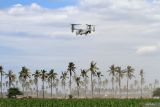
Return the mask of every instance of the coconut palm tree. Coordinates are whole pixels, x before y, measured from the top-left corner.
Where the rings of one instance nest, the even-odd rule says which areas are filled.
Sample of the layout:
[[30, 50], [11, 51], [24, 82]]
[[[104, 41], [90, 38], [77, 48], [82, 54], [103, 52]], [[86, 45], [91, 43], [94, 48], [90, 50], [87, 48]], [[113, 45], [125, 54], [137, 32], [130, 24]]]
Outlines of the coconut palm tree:
[[108, 70], [110, 76], [111, 74], [112, 78], [111, 77], [112, 85], [112, 90], [113, 98], [115, 94], [114, 87], [115, 76], [117, 69], [118, 68], [114, 66], [116, 65], [111, 65], [109, 68], [109, 72]]
[[62, 88], [64, 91], [64, 96], [66, 99], [66, 89], [65, 91], [66, 84], [66, 80], [68, 77], [67, 78], [67, 73], [66, 72], [62, 72], [61, 76], [60, 77], [62, 84]]
[[55, 83], [56, 95], [58, 94], [58, 90], [59, 80], [57, 77], [55, 80]]
[[48, 76], [48, 82], [50, 82], [51, 86], [51, 97], [52, 99], [53, 91], [52, 93], [53, 87], [53, 82], [57, 77], [56, 78], [57, 74], [57, 73], [54, 72], [54, 69], [51, 69], [49, 73], [47, 74]]
[[93, 98], [93, 76], [95, 76], [98, 69], [99, 69], [94, 61], [93, 60], [90, 64], [90, 68], [89, 69], [91, 72], [91, 92]]
[[40, 76], [40, 71], [38, 70], [36, 70], [34, 74], [31, 75], [34, 77], [34, 82], [36, 86], [36, 90], [37, 98], [38, 98], [39, 89], [38, 84], [38, 80]]
[[[3, 69], [3, 68], [4, 67], [0, 66], [0, 70], [1, 80], [1, 84], [4, 84], [3, 83], [3, 78], [2, 80], [4, 72]], [[1, 85], [1, 98], [3, 98], [3, 86]]]
[[129, 80], [131, 80], [134, 76], [135, 78], [134, 74], [134, 70], [131, 66], [127, 66], [127, 69], [125, 71], [127, 78], [127, 99], [128, 97], [128, 90]]
[[6, 77], [7, 78], [8, 78], [9, 83], [9, 87], [10, 89], [12, 84], [13, 86], [13, 81], [15, 81], [16, 77], [15, 73], [14, 75], [13, 73], [10, 69], [9, 71], [6, 75], [5, 73]]
[[159, 80], [157, 79], [155, 79], [154, 84], [154, 89], [158, 88], [157, 87], [158, 84], [159, 86]]
[[41, 70], [40, 76], [42, 80], [42, 84], [43, 96], [43, 100], [44, 98], [44, 83], [47, 78], [48, 77], [47, 72], [46, 70]]
[[87, 97], [86, 93], [87, 91], [87, 82], [86, 84], [88, 76], [88, 74], [87, 76], [88, 70], [83, 70], [85, 69], [82, 70], [81, 68], [81, 76], [83, 77], [83, 81], [85, 86], [85, 97]]
[[143, 91], [142, 87], [144, 80], [144, 71], [142, 70], [140, 70], [140, 74], [139, 74], [141, 78], [141, 99], [142, 97], [142, 91]]
[[76, 70], [75, 64], [72, 62], [70, 62], [68, 66], [67, 73], [69, 72], [70, 79], [69, 83], [70, 95], [71, 95], [72, 82], [72, 74], [75, 73], [75, 68]]
[[117, 80], [118, 78], [119, 91], [119, 96], [121, 99], [121, 80], [123, 77], [125, 73], [124, 70], [121, 69], [121, 67], [117, 67], [116, 74]]
[[79, 98], [79, 92], [80, 84], [81, 82], [82, 84], [81, 79], [80, 77], [75, 77], [75, 81], [77, 86], [77, 94]]
[[107, 91], [108, 83], [109, 82], [107, 78], [104, 80], [103, 79], [103, 84], [105, 93], [105, 97], [107, 95]]
[[32, 87], [34, 83], [34, 80], [30, 79], [29, 82], [29, 86], [31, 87], [29, 87], [31, 95], [32, 95], [33, 87]]
[[99, 90], [99, 95], [100, 97], [101, 85], [101, 77], [103, 76], [101, 72], [100, 71], [98, 72], [97, 73], [98, 82], [99, 86], [98, 84]]
[[134, 85], [136, 89], [135, 91], [139, 92], [138, 91], [138, 80], [134, 80]]
[[25, 89], [27, 79], [30, 78], [30, 73], [28, 68], [24, 67], [22, 67], [21, 71], [19, 73], [19, 79], [21, 83], [22, 81], [23, 92], [24, 94], [24, 87]]

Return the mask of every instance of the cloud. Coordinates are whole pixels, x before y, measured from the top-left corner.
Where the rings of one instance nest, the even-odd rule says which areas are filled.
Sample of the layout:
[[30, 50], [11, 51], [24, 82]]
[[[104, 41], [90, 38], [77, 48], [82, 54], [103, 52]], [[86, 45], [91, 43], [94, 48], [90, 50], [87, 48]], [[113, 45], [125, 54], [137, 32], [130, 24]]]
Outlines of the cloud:
[[155, 45], [156, 46], [153, 45], [151, 46], [147, 46], [139, 47], [136, 52], [136, 53], [140, 55], [144, 55], [153, 54], [159, 51], [160, 49], [160, 47]]

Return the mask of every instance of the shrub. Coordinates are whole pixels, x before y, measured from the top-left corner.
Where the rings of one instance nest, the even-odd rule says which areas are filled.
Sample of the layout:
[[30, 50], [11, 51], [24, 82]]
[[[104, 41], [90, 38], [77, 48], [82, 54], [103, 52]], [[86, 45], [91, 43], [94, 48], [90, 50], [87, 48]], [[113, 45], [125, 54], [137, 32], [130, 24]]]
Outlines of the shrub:
[[159, 97], [160, 99], [160, 88], [158, 88], [154, 90], [153, 93], [153, 97]]
[[24, 94], [20, 91], [19, 90], [18, 88], [9, 88], [8, 91], [8, 95], [7, 93], [8, 98], [16, 98], [17, 95], [22, 95]]

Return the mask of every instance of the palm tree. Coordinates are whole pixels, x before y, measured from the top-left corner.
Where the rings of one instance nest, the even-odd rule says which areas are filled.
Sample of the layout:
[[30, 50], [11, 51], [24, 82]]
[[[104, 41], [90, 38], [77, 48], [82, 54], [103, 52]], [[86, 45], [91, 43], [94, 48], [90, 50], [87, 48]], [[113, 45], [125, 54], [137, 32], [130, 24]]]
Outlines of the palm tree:
[[101, 76], [103, 76], [100, 71], [98, 72], [97, 73], [98, 80], [99, 88], [99, 95], [100, 97], [101, 85]]
[[112, 80], [112, 90], [113, 98], [115, 93], [114, 88], [114, 84], [115, 78], [115, 74], [117, 70], [117, 66], [116, 68], [115, 65], [111, 65], [109, 68], [109, 75], [113, 76], [112, 77], [111, 82]]
[[31, 75], [34, 77], [34, 82], [36, 86], [36, 87], [37, 99], [38, 97], [39, 90], [38, 85], [38, 79], [40, 76], [40, 71], [38, 70], [36, 70], [34, 74]]
[[136, 88], [136, 90], [134, 90], [138, 92], [138, 80], [134, 80], [134, 85]]
[[108, 82], [109, 82], [107, 78], [103, 81], [104, 89], [105, 92], [106, 90], [105, 97], [107, 94], [107, 90]]
[[24, 67], [22, 67], [21, 71], [19, 73], [19, 79], [22, 83], [23, 91], [24, 94], [24, 87], [25, 89], [27, 79], [30, 78], [30, 73], [28, 68]]
[[30, 79], [29, 82], [29, 87], [31, 95], [32, 95], [32, 91], [33, 91], [32, 87], [34, 83], [34, 80]]
[[57, 95], [58, 94], [58, 90], [59, 80], [57, 77], [55, 80], [55, 82], [56, 94]]
[[51, 69], [49, 73], [47, 74], [48, 76], [48, 81], [50, 82], [51, 86], [51, 99], [52, 97], [53, 93], [52, 95], [53, 84], [53, 81], [56, 79], [57, 73], [54, 72], [54, 69]]
[[156, 89], [156, 86], [159, 85], [159, 80], [157, 79], [155, 79], [154, 84], [154, 89]]
[[127, 99], [128, 97], [128, 88], [129, 80], [133, 79], [131, 78], [134, 77], [134, 70], [131, 66], [127, 66], [127, 68], [125, 72], [127, 77]]
[[118, 80], [119, 88], [119, 96], [121, 99], [121, 80], [123, 77], [125, 72], [120, 68], [122, 67], [117, 67], [116, 74]]
[[44, 83], [47, 77], [47, 71], [43, 70], [42, 70], [40, 74], [41, 80], [42, 78], [42, 84], [43, 82], [42, 86], [43, 94], [43, 100], [44, 98]]
[[141, 78], [141, 99], [142, 97], [142, 91], [143, 91], [142, 87], [144, 80], [144, 74], [143, 70], [140, 70], [140, 74], [139, 74]]
[[[3, 68], [4, 67], [0, 66], [0, 70], [1, 80], [1, 84], [4, 84], [3, 83], [3, 78], [2, 80], [4, 72], [3, 69]], [[1, 98], [3, 98], [3, 86], [1, 85]]]
[[60, 77], [61, 81], [62, 79], [62, 87], [64, 91], [65, 97], [66, 99], [66, 92], [65, 88], [66, 84], [66, 80], [68, 77], [67, 78], [67, 73], [66, 72], [62, 72], [61, 76]]
[[9, 83], [9, 87], [10, 89], [12, 84], [13, 86], [13, 81], [15, 81], [16, 77], [15, 73], [14, 75], [13, 73], [10, 69], [9, 71], [6, 75], [5, 73], [6, 77], [7, 78], [8, 78]]
[[88, 70], [83, 70], [85, 69], [81, 70], [81, 76], [83, 77], [83, 81], [85, 86], [85, 97], [87, 97], [86, 93], [87, 89], [87, 82], [86, 84], [87, 80], [88, 76], [87, 77]]
[[94, 64], [93, 60], [90, 65], [89, 71], [90, 69], [91, 73], [91, 88], [92, 98], [93, 96], [93, 76], [95, 76], [98, 69], [99, 69], [96, 64], [95, 62]]
[[70, 78], [69, 84], [70, 94], [71, 95], [72, 82], [72, 73], [75, 73], [75, 68], [76, 70], [75, 64], [72, 62], [70, 62], [68, 66], [67, 72], [69, 72]]
[[81, 82], [80, 77], [75, 77], [75, 81], [77, 85], [77, 94], [79, 98], [79, 92], [80, 84]]

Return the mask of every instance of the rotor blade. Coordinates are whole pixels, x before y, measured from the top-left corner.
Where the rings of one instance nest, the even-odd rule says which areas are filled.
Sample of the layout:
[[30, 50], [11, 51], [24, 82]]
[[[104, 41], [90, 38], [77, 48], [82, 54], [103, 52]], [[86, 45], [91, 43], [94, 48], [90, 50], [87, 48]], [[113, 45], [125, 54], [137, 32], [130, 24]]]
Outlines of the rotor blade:
[[82, 25], [80, 24], [70, 24], [73, 26], [78, 25]]

